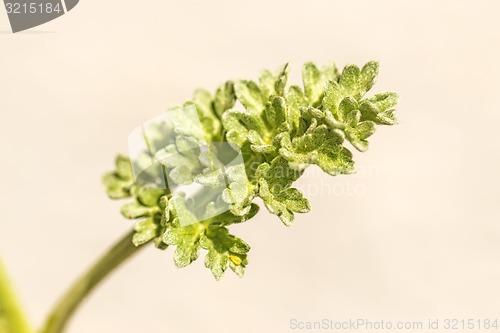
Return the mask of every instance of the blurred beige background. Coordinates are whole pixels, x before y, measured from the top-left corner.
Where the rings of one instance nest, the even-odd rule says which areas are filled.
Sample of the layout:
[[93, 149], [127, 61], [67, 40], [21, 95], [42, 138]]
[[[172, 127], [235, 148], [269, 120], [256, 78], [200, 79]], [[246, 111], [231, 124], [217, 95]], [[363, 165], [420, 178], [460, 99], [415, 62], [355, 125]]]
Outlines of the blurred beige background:
[[381, 61], [381, 74], [374, 91], [394, 90], [400, 93], [399, 126], [380, 129], [372, 139], [368, 153], [356, 155], [359, 175], [331, 178], [312, 169], [300, 183], [312, 201], [312, 213], [298, 216], [294, 227], [287, 228], [263, 209], [256, 219], [231, 230], [252, 244], [249, 269], [243, 280], [230, 273], [217, 283], [199, 260], [186, 269], [175, 269], [171, 252], [147, 249], [114, 274], [85, 304], [69, 328], [72, 333], [103, 332], [291, 332], [289, 320], [366, 318], [372, 321], [489, 318], [500, 318], [500, 211], [500, 154], [498, 94], [500, 90], [499, 1], [486, 1], [216, 1], [182, 2], [165, 1], [83, 0], [70, 14], [25, 33], [10, 34], [6, 13], [0, 9], [0, 174], [0, 254], [8, 267], [31, 317], [38, 324], [69, 283], [118, 237], [133, 225], [118, 213], [121, 203], [108, 200], [100, 184], [101, 175], [112, 168], [115, 153], [126, 152], [127, 135], [134, 127], [165, 110], [167, 106], [188, 100], [196, 87], [212, 89], [229, 78], [255, 78], [263, 67], [274, 69], [288, 60], [294, 64], [292, 79], [298, 82], [302, 62], [335, 60], [339, 66], [375, 59]]

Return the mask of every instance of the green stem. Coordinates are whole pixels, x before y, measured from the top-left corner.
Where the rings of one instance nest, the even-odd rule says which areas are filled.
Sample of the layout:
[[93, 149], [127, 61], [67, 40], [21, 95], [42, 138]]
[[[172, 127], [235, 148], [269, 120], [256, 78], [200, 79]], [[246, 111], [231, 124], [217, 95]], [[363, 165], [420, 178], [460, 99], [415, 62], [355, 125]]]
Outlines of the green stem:
[[33, 332], [22, 310], [16, 297], [9, 279], [8, 279], [6, 271], [3, 266], [0, 260], [0, 333], [29, 333]]
[[132, 240], [133, 232], [126, 235], [120, 240], [91, 267], [84, 275], [80, 277], [66, 293], [62, 297], [56, 305], [49, 316], [41, 333], [62, 333], [71, 317], [82, 302], [101, 281], [118, 266], [144, 246], [137, 247], [133, 245]]

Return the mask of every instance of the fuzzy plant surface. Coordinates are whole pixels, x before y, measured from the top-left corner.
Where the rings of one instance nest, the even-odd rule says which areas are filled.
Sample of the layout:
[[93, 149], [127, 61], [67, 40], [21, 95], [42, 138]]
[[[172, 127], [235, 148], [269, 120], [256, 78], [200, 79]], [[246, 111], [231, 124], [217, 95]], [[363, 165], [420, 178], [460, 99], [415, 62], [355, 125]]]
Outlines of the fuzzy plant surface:
[[[197, 90], [185, 106], [195, 107], [203, 127], [203, 134], [180, 120], [175, 127], [175, 136], [166, 142], [161, 140], [161, 130], [157, 131], [159, 139], [152, 143], [164, 157], [164, 169], [175, 183], [181, 185], [196, 183], [211, 186], [229, 180], [229, 185], [216, 200], [223, 200], [231, 206], [225, 213], [186, 226], [180, 225], [179, 214], [191, 214], [182, 195], [168, 188], [162, 189], [142, 186], [135, 180], [130, 159], [121, 155], [117, 157], [115, 170], [103, 177], [108, 196], [114, 199], [130, 198], [122, 207], [121, 212], [126, 218], [136, 220], [132, 242], [138, 247], [152, 241], [159, 250], [174, 247], [174, 262], [177, 267], [184, 267], [198, 259], [202, 250], [206, 251], [205, 265], [217, 280], [221, 278], [228, 267], [238, 275], [243, 276], [247, 264], [250, 247], [245, 241], [229, 232], [229, 227], [249, 220], [259, 212], [259, 206], [252, 202], [258, 197], [262, 199], [266, 208], [278, 217], [285, 226], [292, 225], [295, 213], [306, 213], [310, 211], [310, 203], [293, 184], [309, 165], [316, 165], [329, 175], [350, 174], [355, 172], [352, 149], [363, 152], [368, 149], [368, 138], [375, 133], [377, 125], [392, 125], [396, 123], [394, 112], [398, 97], [394, 91], [365, 96], [375, 83], [379, 72], [379, 63], [372, 61], [360, 68], [355, 65], [348, 65], [340, 72], [332, 62], [320, 68], [309, 61], [302, 68], [302, 87], [288, 82], [290, 65], [286, 64], [274, 74], [268, 70], [262, 71], [257, 82], [249, 80], [226, 81], [213, 94], [205, 90]], [[244, 161], [243, 169], [235, 168], [226, 170], [213, 168], [214, 161], [201, 154], [188, 153], [183, 147], [196, 145], [202, 142], [226, 142], [237, 145], [241, 150]], [[207, 214], [216, 202], [206, 202]]]

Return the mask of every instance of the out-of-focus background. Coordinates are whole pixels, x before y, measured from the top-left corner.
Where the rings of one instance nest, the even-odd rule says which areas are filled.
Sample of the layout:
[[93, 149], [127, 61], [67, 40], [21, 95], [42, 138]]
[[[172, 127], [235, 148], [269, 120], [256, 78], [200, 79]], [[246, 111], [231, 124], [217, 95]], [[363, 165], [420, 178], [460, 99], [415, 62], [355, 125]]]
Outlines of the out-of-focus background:
[[178, 2], [164, 1], [84, 0], [66, 16], [23, 33], [10, 34], [6, 13], [0, 9], [0, 253], [34, 322], [38, 324], [69, 283], [117, 238], [133, 225], [119, 214], [120, 202], [109, 201], [100, 184], [102, 173], [112, 169], [116, 152], [127, 153], [127, 136], [134, 127], [164, 111], [170, 105], [184, 103], [198, 86], [212, 90], [225, 80], [233, 78], [256, 78], [262, 68], [274, 69], [288, 60], [293, 64], [292, 80], [299, 82], [302, 62], [310, 60], [321, 63], [334, 59], [340, 67], [352, 62], [361, 65], [372, 59], [381, 61], [381, 74], [373, 92], [396, 90], [401, 97], [398, 126], [381, 128], [372, 139], [369, 151], [356, 156], [359, 174], [331, 178], [312, 168], [299, 183], [311, 200], [312, 212], [297, 217], [294, 227], [287, 228], [263, 208], [255, 220], [230, 229], [252, 245], [249, 269], [242, 280], [230, 272], [218, 283], [199, 260], [186, 269], [175, 269], [171, 251], [146, 250], [122, 267], [89, 298], [67, 332], [291, 332], [290, 321], [345, 320], [363, 318], [375, 321], [418, 321], [479, 318], [500, 319], [500, 185], [499, 92], [500, 88], [499, 1], [253, 1], [249, 2], [219, 1]]

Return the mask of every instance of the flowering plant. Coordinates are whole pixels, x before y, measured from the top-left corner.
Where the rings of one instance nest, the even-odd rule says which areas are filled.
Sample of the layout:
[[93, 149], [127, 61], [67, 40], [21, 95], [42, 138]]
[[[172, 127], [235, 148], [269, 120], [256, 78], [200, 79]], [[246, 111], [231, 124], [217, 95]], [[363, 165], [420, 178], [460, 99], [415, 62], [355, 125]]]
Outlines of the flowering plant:
[[[149, 242], [163, 250], [174, 246], [174, 261], [177, 267], [186, 267], [199, 257], [201, 250], [206, 250], [205, 265], [218, 281], [228, 268], [242, 277], [248, 264], [249, 244], [229, 232], [229, 228], [249, 220], [259, 212], [259, 206], [253, 202], [255, 198], [261, 198], [269, 212], [278, 216], [284, 225], [291, 226], [296, 213], [307, 213], [311, 207], [309, 202], [293, 184], [309, 165], [316, 165], [329, 175], [348, 174], [355, 172], [351, 148], [364, 152], [368, 147], [368, 139], [379, 125], [392, 125], [397, 122], [393, 112], [399, 96], [391, 91], [364, 97], [374, 84], [379, 72], [379, 63], [372, 61], [360, 68], [355, 65], [348, 65], [340, 72], [332, 62], [319, 69], [314, 63], [306, 63], [302, 70], [303, 87], [288, 83], [289, 65], [284, 65], [275, 74], [265, 69], [257, 82], [247, 80], [227, 81], [212, 94], [204, 90], [196, 90], [193, 99], [176, 109], [179, 116], [172, 118], [168, 124], [155, 127], [145, 135], [149, 151], [142, 158], [131, 158], [120, 155], [116, 158], [114, 171], [105, 175], [104, 184], [109, 196], [114, 199], [129, 198], [120, 211], [127, 218], [137, 220], [133, 230], [112, 247], [101, 259], [68, 290], [49, 316], [41, 333], [60, 333], [78, 306], [96, 285], [116, 267]], [[0, 333], [32, 333], [17, 304], [0, 267]], [[179, 188], [197, 183], [203, 189], [189, 201]], [[194, 126], [192, 117], [183, 116], [190, 112], [195, 115], [199, 126]], [[144, 168], [144, 158], [156, 162]], [[241, 163], [232, 163], [239, 155]]]

